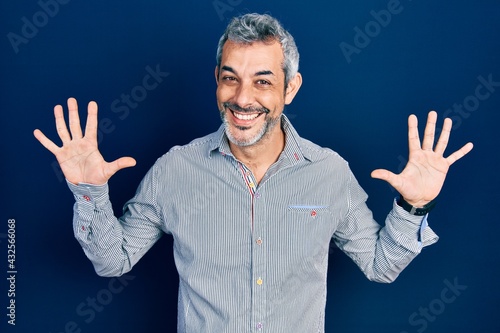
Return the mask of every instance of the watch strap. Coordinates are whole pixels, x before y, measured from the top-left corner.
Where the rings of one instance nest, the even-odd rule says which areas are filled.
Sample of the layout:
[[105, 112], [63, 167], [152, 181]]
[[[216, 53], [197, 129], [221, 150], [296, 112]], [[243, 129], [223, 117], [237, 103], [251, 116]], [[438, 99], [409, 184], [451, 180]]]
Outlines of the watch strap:
[[423, 216], [430, 212], [435, 206], [436, 204], [436, 200], [431, 201], [421, 208], [415, 207], [410, 204], [400, 195], [397, 200], [397, 204], [405, 210], [411, 214], [418, 216]]

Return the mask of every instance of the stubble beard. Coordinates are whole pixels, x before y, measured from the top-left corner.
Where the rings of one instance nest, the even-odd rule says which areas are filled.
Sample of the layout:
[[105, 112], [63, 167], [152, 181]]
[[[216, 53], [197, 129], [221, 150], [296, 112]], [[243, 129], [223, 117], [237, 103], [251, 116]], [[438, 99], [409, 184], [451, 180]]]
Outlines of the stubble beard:
[[[232, 106], [232, 109], [237, 109], [238, 111], [242, 111], [246, 109], [244, 109], [228, 103], [223, 103], [223, 107], [220, 111], [221, 118], [224, 124], [226, 136], [227, 136], [229, 141], [235, 145], [241, 147], [248, 147], [257, 144], [270, 135], [275, 126], [279, 123], [280, 117], [270, 117], [269, 114], [270, 113], [268, 109], [263, 108], [261, 109], [266, 111], [264, 112], [265, 122], [257, 134], [252, 137], [244, 139], [239, 139], [235, 137], [231, 131], [232, 129], [227, 118], [228, 106]], [[251, 127], [240, 126], [236, 126], [236, 129], [242, 131], [246, 131], [251, 129]], [[248, 108], [248, 112], [257, 110], [254, 108]]]

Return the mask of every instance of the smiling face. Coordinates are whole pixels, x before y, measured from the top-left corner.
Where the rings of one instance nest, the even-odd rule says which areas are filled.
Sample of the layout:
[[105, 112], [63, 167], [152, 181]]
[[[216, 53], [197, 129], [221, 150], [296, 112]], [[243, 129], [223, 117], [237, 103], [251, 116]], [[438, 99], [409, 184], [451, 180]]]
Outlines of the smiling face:
[[300, 86], [300, 74], [290, 81], [285, 93], [285, 75], [282, 67], [283, 59], [283, 52], [281, 46], [278, 42], [256, 42], [249, 44], [235, 43], [229, 40], [224, 44], [220, 66], [216, 68], [217, 90], [217, 101], [221, 116], [226, 128], [226, 133], [231, 143], [242, 148], [258, 144], [267, 139], [272, 140], [280, 135], [282, 129], [278, 126], [285, 104], [289, 104], [292, 100]]

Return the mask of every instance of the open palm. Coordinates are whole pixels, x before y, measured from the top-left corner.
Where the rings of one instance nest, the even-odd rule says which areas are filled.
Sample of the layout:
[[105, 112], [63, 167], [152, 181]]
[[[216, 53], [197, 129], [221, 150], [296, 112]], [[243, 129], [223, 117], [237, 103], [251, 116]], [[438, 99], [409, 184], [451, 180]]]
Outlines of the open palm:
[[372, 177], [387, 181], [390, 184], [401, 194], [406, 201], [416, 207], [422, 207], [437, 197], [440, 192], [445, 180], [449, 167], [455, 162], [471, 151], [473, 147], [472, 143], [468, 143], [456, 151], [446, 158], [443, 155], [447, 146], [452, 126], [452, 122], [449, 118], [445, 119], [443, 128], [435, 147], [433, 149], [437, 116], [437, 112], [431, 111], [428, 116], [427, 123], [424, 132], [424, 138], [421, 146], [418, 131], [418, 124], [416, 116], [411, 115], [408, 120], [409, 161], [403, 171], [397, 175], [385, 169], [377, 169], [372, 172]]
[[82, 132], [78, 112], [77, 101], [73, 98], [69, 98], [67, 103], [69, 116], [69, 133], [64, 117], [63, 109], [61, 105], [57, 105], [54, 109], [54, 113], [57, 131], [59, 136], [63, 143], [62, 147], [57, 146], [38, 129], [34, 131], [34, 135], [41, 144], [56, 156], [65, 177], [68, 181], [75, 184], [84, 183], [99, 185], [106, 183], [110, 177], [122, 168], [130, 167], [135, 165], [135, 160], [130, 157], [123, 157], [111, 162], [106, 162], [98, 149], [97, 142], [97, 134], [98, 122], [97, 112], [98, 108], [95, 102], [88, 103], [88, 113], [84, 136]]

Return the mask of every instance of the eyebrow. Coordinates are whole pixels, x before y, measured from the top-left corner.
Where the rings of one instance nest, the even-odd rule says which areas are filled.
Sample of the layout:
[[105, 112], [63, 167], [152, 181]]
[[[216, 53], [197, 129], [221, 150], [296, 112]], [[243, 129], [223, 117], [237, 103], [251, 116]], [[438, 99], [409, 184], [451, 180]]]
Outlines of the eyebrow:
[[228, 66], [222, 66], [221, 69], [221, 71], [225, 70], [226, 71], [232, 72], [232, 73], [236, 74], [236, 72], [232, 67]]
[[[253, 75], [255, 76], [270, 75], [275, 76], [273, 72], [269, 70], [262, 70], [257, 72]], [[221, 72], [222, 70], [231, 72], [235, 74], [237, 74], [237, 73], [232, 67], [224, 65], [224, 66], [221, 67]]]
[[274, 76], [274, 73], [272, 71], [268, 70], [261, 70], [263, 71], [259, 71], [255, 73], [255, 76], [267, 75], [271, 75]]

